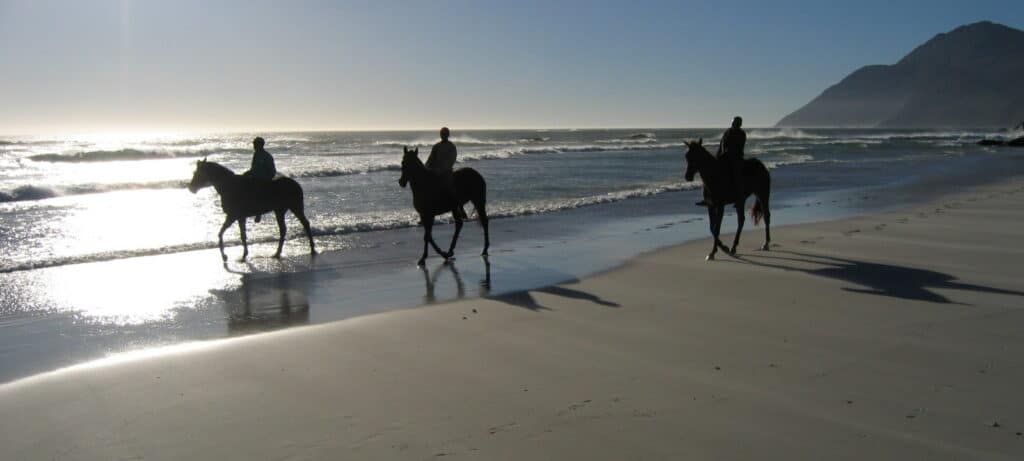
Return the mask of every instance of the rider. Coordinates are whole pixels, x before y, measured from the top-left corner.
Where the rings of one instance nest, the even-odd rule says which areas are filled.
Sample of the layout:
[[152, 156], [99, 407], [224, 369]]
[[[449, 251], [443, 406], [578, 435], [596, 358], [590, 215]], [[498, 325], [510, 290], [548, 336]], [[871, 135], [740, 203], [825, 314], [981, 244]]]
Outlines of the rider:
[[456, 146], [449, 139], [450, 133], [449, 128], [443, 126], [440, 130], [441, 141], [437, 143], [432, 147], [431, 152], [425, 164], [426, 168], [437, 173], [441, 178], [447, 200], [451, 203], [453, 215], [460, 219], [467, 219], [466, 214], [457, 198], [453, 175], [453, 168], [456, 161], [457, 153]]
[[[746, 133], [741, 129], [742, 123], [742, 118], [737, 116], [733, 119], [731, 127], [724, 132], [716, 155], [719, 160], [728, 160], [728, 169], [733, 182], [735, 191], [742, 195], [743, 182], [742, 173], [742, 166], [744, 162], [744, 150], [746, 139]], [[706, 201], [702, 200], [695, 204], [699, 206], [707, 206]]]
[[[262, 137], [257, 137], [253, 139], [253, 145], [254, 151], [250, 169], [242, 175], [257, 181], [268, 181], [273, 180], [276, 175], [276, 167], [272, 156], [264, 149], [265, 141]], [[260, 222], [262, 214], [255, 216], [255, 222]]]
[[743, 196], [743, 181], [742, 168], [744, 161], [744, 150], [746, 139], [746, 135], [742, 127], [742, 118], [737, 116], [733, 119], [731, 127], [724, 132], [720, 144], [718, 151], [716, 156], [721, 160], [725, 160], [731, 173], [733, 181], [734, 189], [738, 199]]

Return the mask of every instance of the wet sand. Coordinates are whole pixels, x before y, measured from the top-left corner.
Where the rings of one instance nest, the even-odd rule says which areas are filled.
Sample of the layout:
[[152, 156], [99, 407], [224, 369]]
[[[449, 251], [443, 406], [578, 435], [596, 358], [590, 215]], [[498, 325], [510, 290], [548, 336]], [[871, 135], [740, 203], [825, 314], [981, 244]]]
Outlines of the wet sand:
[[1024, 227], [1024, 181], [1017, 179], [902, 210], [833, 222], [776, 228], [773, 252], [752, 252], [762, 239], [760, 228], [747, 233], [741, 257], [704, 262], [709, 242], [704, 240], [645, 254], [622, 267], [572, 283], [532, 291], [352, 318], [345, 321], [127, 355], [0, 385], [0, 459], [275, 459], [279, 458], [436, 459], [1021, 459], [1024, 455], [1023, 356], [1024, 297], [1021, 232]]

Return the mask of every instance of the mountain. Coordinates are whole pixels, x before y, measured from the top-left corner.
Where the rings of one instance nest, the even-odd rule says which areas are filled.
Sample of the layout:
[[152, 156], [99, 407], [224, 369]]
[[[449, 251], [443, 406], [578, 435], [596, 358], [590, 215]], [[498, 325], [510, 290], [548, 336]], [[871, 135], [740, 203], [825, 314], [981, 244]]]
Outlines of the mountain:
[[970, 128], [1010, 128], [1024, 120], [1024, 31], [986, 21], [963, 26], [947, 33], [940, 34], [918, 47], [894, 65], [873, 65], [860, 68], [801, 108], [780, 120], [776, 125], [782, 127]]

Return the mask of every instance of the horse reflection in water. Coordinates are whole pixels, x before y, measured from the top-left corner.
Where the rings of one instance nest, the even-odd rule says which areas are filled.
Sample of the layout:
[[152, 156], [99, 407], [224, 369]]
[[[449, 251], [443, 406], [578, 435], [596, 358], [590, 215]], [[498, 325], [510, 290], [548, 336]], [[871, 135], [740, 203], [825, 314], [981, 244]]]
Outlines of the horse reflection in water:
[[[438, 302], [435, 289], [438, 281], [442, 273], [447, 272], [451, 273], [456, 285], [456, 291], [454, 300], [460, 300], [466, 298], [466, 292], [465, 283], [460, 273], [453, 262], [449, 261], [440, 264], [432, 270], [428, 271], [425, 266], [419, 266], [423, 276], [425, 287], [425, 291], [424, 302], [428, 304]], [[491, 277], [490, 264], [487, 257], [483, 257], [485, 272], [484, 278], [479, 281], [479, 291], [478, 296], [482, 298], [489, 296], [491, 288]], [[447, 299], [442, 299], [442, 301], [447, 301]]]
[[236, 290], [221, 292], [228, 323], [228, 329], [231, 334], [245, 334], [279, 329], [310, 323], [310, 308], [305, 289], [293, 283], [293, 274], [285, 273], [250, 273], [231, 270], [225, 263], [225, 269], [241, 276], [241, 286]]

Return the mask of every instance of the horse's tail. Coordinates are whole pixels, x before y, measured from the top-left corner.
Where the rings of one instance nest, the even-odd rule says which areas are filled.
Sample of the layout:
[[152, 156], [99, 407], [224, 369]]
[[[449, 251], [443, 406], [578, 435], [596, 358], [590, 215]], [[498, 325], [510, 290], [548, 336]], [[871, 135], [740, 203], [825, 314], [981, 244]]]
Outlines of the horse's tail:
[[767, 204], [764, 203], [767, 199], [770, 192], [770, 175], [766, 166], [760, 160], [756, 159], [747, 159], [747, 162], [752, 165], [752, 174], [749, 174], [745, 179], [746, 184], [754, 190], [755, 201], [750, 211], [755, 226], [759, 225], [765, 214]]
[[288, 204], [288, 208], [304, 210], [304, 191], [300, 184], [291, 177], [282, 175], [275, 178], [274, 182], [278, 184], [278, 188], [279, 193], [283, 194], [282, 198]]
[[474, 212], [480, 220], [481, 225], [486, 225], [487, 218], [486, 205], [486, 182], [483, 177], [474, 168], [465, 167], [454, 171], [456, 187], [463, 199], [473, 203], [474, 208]]
[[486, 227], [489, 218], [488, 217], [486, 209], [486, 202], [487, 192], [486, 183], [483, 177], [480, 177], [481, 185], [481, 190], [478, 199], [473, 201], [474, 205], [474, 211], [478, 217], [481, 225]]

